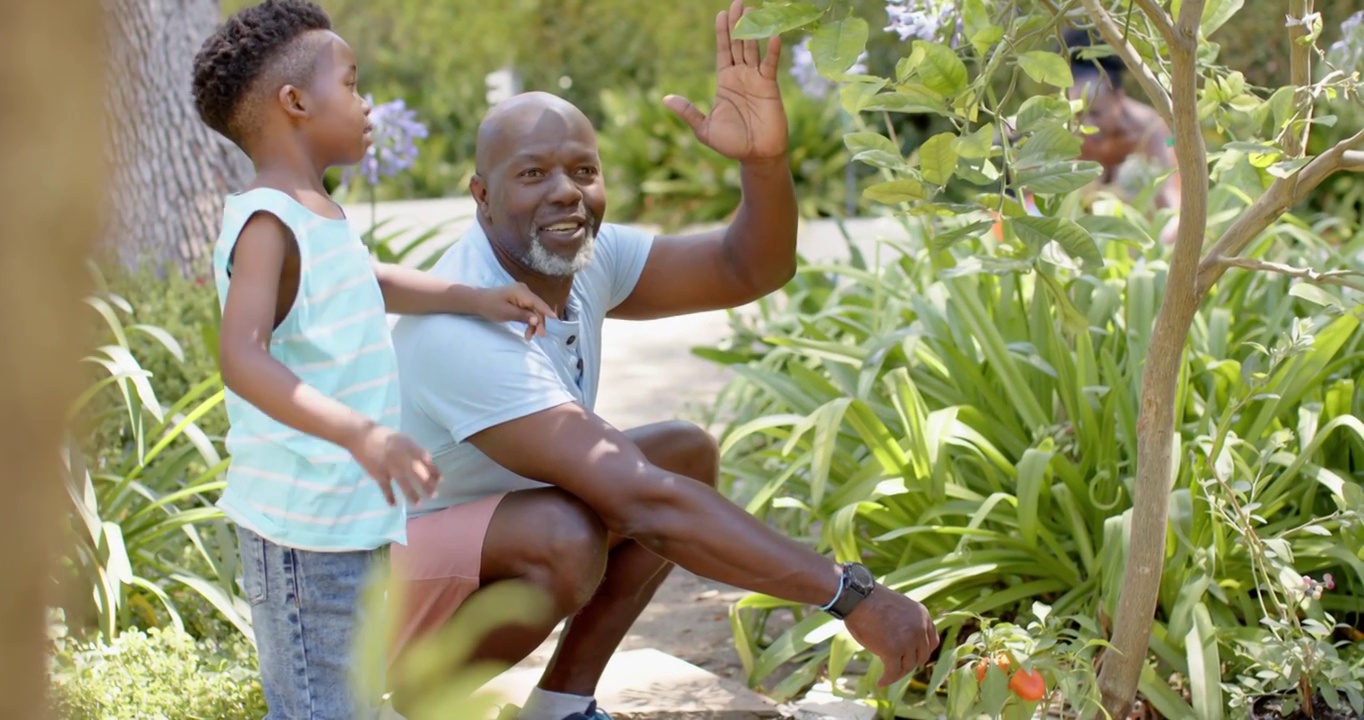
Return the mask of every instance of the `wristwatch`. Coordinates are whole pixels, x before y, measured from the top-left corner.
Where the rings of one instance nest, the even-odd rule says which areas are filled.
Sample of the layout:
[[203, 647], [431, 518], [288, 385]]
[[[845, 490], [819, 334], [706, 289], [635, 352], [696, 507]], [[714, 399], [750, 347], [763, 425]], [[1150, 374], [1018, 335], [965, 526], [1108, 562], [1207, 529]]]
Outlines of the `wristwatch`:
[[845, 618], [864, 600], [871, 594], [875, 587], [875, 577], [867, 567], [859, 563], [850, 562], [842, 564], [843, 571], [841, 577], [840, 589], [834, 600], [824, 608], [830, 615], [841, 620]]

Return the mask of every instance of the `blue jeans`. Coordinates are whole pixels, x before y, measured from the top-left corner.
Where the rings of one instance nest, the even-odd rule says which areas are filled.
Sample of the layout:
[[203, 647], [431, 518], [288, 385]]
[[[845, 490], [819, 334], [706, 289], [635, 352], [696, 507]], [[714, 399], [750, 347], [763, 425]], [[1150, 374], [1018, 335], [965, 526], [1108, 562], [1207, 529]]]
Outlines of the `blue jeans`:
[[[278, 545], [238, 525], [237, 530], [246, 597], [250, 603], [263, 689], [268, 708], [267, 720], [372, 720], [378, 716], [378, 698], [358, 698], [352, 674], [356, 663], [354, 640], [360, 617], [362, 591], [380, 553], [374, 551], [354, 552], [314, 552]], [[381, 667], [382, 662], [368, 662], [368, 666]]]

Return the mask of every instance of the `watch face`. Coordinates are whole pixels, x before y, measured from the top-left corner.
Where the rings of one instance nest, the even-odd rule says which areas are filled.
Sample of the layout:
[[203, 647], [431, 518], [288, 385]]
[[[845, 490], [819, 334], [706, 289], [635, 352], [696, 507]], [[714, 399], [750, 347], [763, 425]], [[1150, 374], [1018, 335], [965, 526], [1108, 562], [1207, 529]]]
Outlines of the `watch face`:
[[873, 589], [875, 582], [874, 576], [869, 569], [863, 565], [854, 563], [847, 566], [846, 570], [849, 574], [850, 586], [864, 593], [870, 592]]

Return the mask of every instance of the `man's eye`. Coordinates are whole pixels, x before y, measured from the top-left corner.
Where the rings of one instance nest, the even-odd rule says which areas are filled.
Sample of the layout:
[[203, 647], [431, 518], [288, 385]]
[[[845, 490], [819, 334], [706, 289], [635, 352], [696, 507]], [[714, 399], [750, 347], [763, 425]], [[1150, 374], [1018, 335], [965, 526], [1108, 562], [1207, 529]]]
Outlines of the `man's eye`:
[[537, 169], [528, 169], [521, 172], [520, 175], [523, 177], [538, 177], [543, 174], [541, 170]]
[[596, 167], [586, 166], [578, 169], [578, 173], [581, 175], [591, 176], [595, 176], [598, 171]]

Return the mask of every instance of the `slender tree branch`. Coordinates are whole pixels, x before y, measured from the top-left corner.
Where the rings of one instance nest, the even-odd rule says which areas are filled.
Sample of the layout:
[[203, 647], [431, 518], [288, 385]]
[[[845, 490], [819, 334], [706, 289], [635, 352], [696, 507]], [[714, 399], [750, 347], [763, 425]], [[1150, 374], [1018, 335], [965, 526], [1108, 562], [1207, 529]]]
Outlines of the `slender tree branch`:
[[[1290, 44], [1290, 70], [1291, 82], [1294, 87], [1294, 102], [1295, 112], [1284, 131], [1284, 146], [1286, 155], [1291, 158], [1300, 157], [1304, 152], [1311, 126], [1312, 104], [1308, 86], [1311, 81], [1311, 46], [1301, 41], [1307, 36], [1308, 28], [1299, 21], [1313, 11], [1313, 0], [1290, 0], [1290, 17], [1300, 23], [1290, 25], [1288, 33]], [[1296, 131], [1298, 123], [1302, 123], [1300, 131]]]
[[1278, 179], [1228, 227], [1210, 249], [1198, 269], [1198, 290], [1200, 297], [1210, 289], [1228, 266], [1215, 259], [1238, 256], [1254, 239], [1284, 212], [1296, 205], [1327, 178], [1341, 170], [1364, 171], [1364, 153], [1354, 150], [1364, 144], [1364, 129], [1310, 160], [1308, 164], [1292, 175]]
[[1172, 44], [1174, 40], [1174, 28], [1170, 17], [1158, 0], [1135, 0], [1137, 5], [1145, 14], [1167, 44]]
[[1340, 170], [1348, 172], [1359, 172], [1364, 171], [1364, 152], [1350, 150], [1352, 151], [1345, 151], [1342, 155], [1342, 164]]
[[1348, 270], [1319, 271], [1309, 268], [1301, 268], [1284, 264], [1242, 257], [1220, 257], [1214, 259], [1220, 265], [1258, 271], [1271, 272], [1300, 279], [1319, 285], [1336, 285], [1364, 291], [1364, 283], [1350, 279], [1356, 277], [1364, 277], [1364, 273], [1358, 271]]
[[[1175, 404], [1187, 337], [1202, 296], [1196, 292], [1201, 248], [1206, 227], [1209, 173], [1205, 146], [1198, 116], [1198, 91], [1197, 46], [1204, 0], [1184, 0], [1169, 46], [1171, 65], [1171, 94], [1165, 106], [1174, 136], [1174, 150], [1181, 179], [1181, 214], [1165, 292], [1156, 320], [1142, 375], [1137, 426], [1137, 464], [1127, 557], [1113, 627], [1111, 656], [1106, 652], [1098, 683], [1104, 710], [1110, 718], [1128, 717], [1147, 655], [1163, 569], [1168, 518], [1168, 502], [1174, 468]], [[1093, 13], [1101, 31], [1112, 24], [1112, 18]]]
[[1126, 41], [1122, 29], [1110, 13], [1100, 4], [1099, 0], [1083, 0], [1083, 5], [1098, 29], [1106, 44], [1112, 47], [1122, 59], [1126, 67], [1138, 81], [1154, 108], [1167, 125], [1172, 125], [1172, 108], [1170, 95], [1161, 84], [1151, 69], [1141, 57], [1136, 48]]

